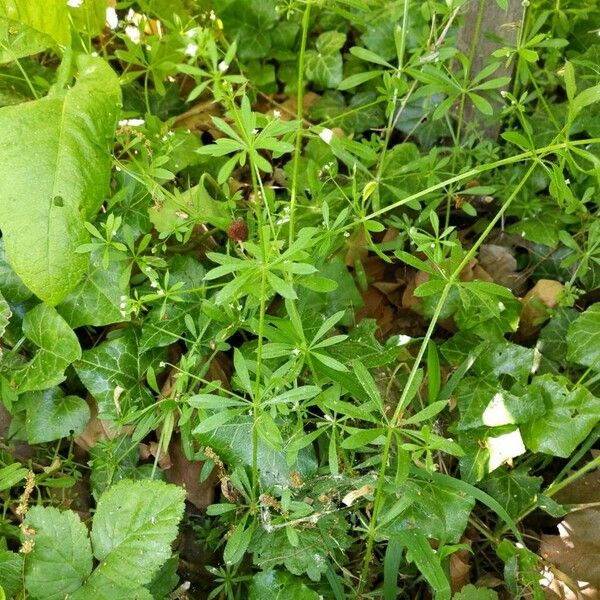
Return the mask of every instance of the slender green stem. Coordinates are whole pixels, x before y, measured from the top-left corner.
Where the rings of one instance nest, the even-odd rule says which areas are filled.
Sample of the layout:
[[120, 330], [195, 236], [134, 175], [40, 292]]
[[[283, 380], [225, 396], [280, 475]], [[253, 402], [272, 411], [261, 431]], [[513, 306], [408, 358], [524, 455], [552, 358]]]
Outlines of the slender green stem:
[[[393, 93], [390, 109], [389, 108], [388, 122], [385, 131], [385, 135], [381, 153], [379, 157], [375, 180], [379, 184], [385, 163], [385, 159], [396, 120], [396, 107], [398, 99], [398, 91], [396, 87]], [[398, 50], [398, 66], [395, 74], [399, 77], [402, 73], [404, 65], [404, 58], [408, 25], [410, 0], [404, 0], [400, 46]], [[375, 210], [380, 209], [380, 203], [379, 186], [373, 196], [373, 206]]]
[[304, 87], [304, 67], [310, 17], [311, 4], [311, 0], [307, 0], [302, 22], [302, 34], [298, 66], [297, 91], [297, 114], [298, 126], [296, 132], [295, 146], [292, 171], [292, 178], [290, 194], [288, 238], [290, 246], [294, 240], [295, 230], [295, 211], [297, 200], [297, 195], [299, 168], [299, 162], [303, 133], [303, 109]]
[[448, 278], [438, 301], [426, 333], [424, 337], [387, 430], [385, 443], [382, 454], [382, 460], [379, 472], [373, 508], [368, 530], [363, 564], [358, 589], [358, 594], [362, 593], [368, 579], [368, 575], [373, 554], [373, 549], [377, 527], [377, 522], [384, 500], [383, 490], [385, 482], [385, 476], [390, 455], [394, 431], [399, 425], [404, 410], [411, 399], [410, 394], [428, 345], [433, 334], [448, 295], [464, 268], [474, 256], [479, 248], [500, 220], [516, 196], [525, 184], [533, 172], [537, 163], [534, 161], [521, 180], [471, 248], [465, 255], [462, 261]]

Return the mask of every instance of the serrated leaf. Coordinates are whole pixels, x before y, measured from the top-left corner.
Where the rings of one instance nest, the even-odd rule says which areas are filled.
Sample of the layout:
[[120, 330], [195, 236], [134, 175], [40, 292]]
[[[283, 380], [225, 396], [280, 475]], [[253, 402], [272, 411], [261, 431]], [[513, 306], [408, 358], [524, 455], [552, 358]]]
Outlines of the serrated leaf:
[[171, 555], [171, 544], [177, 534], [177, 528], [184, 511], [185, 489], [156, 480], [131, 481], [123, 480], [111, 487], [100, 499], [94, 518], [91, 536], [95, 558], [101, 562], [76, 597], [82, 599], [95, 597], [92, 590], [114, 585], [126, 590], [136, 590], [149, 582], [160, 567]]
[[79, 589], [92, 570], [92, 553], [86, 527], [72, 510], [62, 512], [52, 507], [33, 506], [28, 512], [25, 521], [26, 528], [34, 530], [34, 534], [25, 536], [34, 542], [33, 551], [27, 556], [25, 577], [28, 591], [32, 598], [43, 600], [62, 600], [69, 594]]
[[121, 336], [104, 342], [93, 348], [83, 352], [80, 360], [74, 364], [75, 369], [84, 385], [97, 401], [100, 414], [113, 418], [134, 406], [144, 406], [152, 401], [152, 394], [144, 384], [146, 370], [149, 366], [158, 361], [162, 353], [158, 348], [141, 354], [139, 350], [139, 335], [134, 329], [127, 329]]
[[25, 365], [12, 371], [10, 376], [15, 385], [15, 389], [20, 393], [28, 391], [42, 390], [57, 385], [63, 381], [65, 368], [81, 357], [81, 349], [76, 335], [56, 310], [43, 304], [39, 304], [27, 313], [23, 320], [23, 335], [39, 348], [33, 358]]
[[495, 471], [479, 484], [486, 492], [506, 508], [507, 513], [512, 517], [516, 518], [520, 516], [523, 510], [529, 507], [535, 500], [540, 491], [543, 480], [541, 477], [535, 477], [528, 474], [526, 467], [519, 467], [515, 469], [510, 469], [503, 467]]
[[21, 399], [27, 404], [26, 417], [27, 440], [31, 444], [44, 443], [72, 435], [78, 435], [83, 431], [90, 418], [89, 406], [84, 399], [74, 395], [65, 396], [59, 388], [55, 387], [42, 391], [29, 392], [23, 395]]
[[12, 267], [28, 288], [48, 304], [57, 304], [76, 286], [87, 267], [88, 258], [74, 250], [89, 238], [84, 225], [98, 210], [107, 193], [110, 175], [112, 139], [120, 101], [120, 90], [117, 77], [103, 59], [82, 55], [78, 61], [80, 75], [76, 84], [68, 90], [38, 100], [0, 109], [0, 222], [7, 256]]
[[583, 313], [569, 326], [567, 336], [567, 356], [568, 360], [588, 367], [595, 366], [600, 369], [600, 303], [596, 303], [591, 306]]
[[11, 598], [16, 595], [22, 589], [23, 556], [14, 552], [6, 550], [0, 550], [0, 589], [3, 589], [7, 598]]

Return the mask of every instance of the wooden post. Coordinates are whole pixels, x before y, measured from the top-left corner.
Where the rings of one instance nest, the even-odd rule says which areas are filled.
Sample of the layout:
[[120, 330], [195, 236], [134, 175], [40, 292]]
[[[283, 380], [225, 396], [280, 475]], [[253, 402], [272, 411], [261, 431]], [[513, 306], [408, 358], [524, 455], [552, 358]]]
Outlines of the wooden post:
[[[505, 45], [511, 45], [516, 42], [524, 11], [522, 0], [508, 0], [506, 10], [502, 9], [495, 0], [471, 0], [464, 6], [463, 23], [458, 32], [458, 48], [470, 59], [471, 69], [469, 76], [470, 80], [485, 66], [490, 63], [491, 53]], [[497, 138], [500, 125], [496, 119], [492, 121], [477, 111], [471, 102], [467, 100], [463, 117], [465, 125], [470, 126], [474, 124], [482, 129], [483, 137]], [[493, 77], [512, 76], [512, 70], [505, 68], [503, 64]], [[492, 40], [488, 33], [504, 40], [505, 44]], [[501, 108], [502, 104], [497, 101], [492, 103], [495, 112]]]

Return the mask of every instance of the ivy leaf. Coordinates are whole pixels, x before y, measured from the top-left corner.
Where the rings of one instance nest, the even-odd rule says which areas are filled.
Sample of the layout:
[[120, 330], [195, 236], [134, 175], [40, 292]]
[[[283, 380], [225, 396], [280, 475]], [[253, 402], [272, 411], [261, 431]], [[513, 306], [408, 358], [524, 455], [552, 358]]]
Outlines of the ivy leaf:
[[57, 43], [64, 46], [70, 44], [70, 29], [67, 5], [63, 0], [0, 0], [0, 46], [0, 63], [12, 62], [18, 58], [38, 53]]
[[495, 472], [480, 484], [480, 487], [500, 503], [511, 517], [516, 518], [520, 515], [522, 511], [532, 504], [539, 493], [543, 479], [529, 475], [526, 467], [521, 466], [512, 470], [504, 467], [496, 470]]
[[28, 391], [42, 390], [60, 384], [64, 379], [64, 372], [67, 366], [81, 357], [81, 349], [77, 337], [62, 317], [52, 308], [43, 304], [39, 304], [27, 313], [23, 320], [23, 335], [40, 348], [32, 359], [25, 365], [11, 372], [11, 378], [15, 385], [16, 391], [20, 393]]
[[260, 572], [255, 574], [250, 585], [249, 594], [249, 600], [280, 600], [284, 598], [287, 600], [319, 600], [320, 596], [314, 591], [307, 587], [302, 580], [284, 571], [274, 570], [269, 570]]
[[230, 212], [226, 203], [213, 199], [204, 186], [204, 177], [199, 184], [179, 194], [172, 195], [151, 207], [149, 211], [149, 217], [158, 232], [164, 235], [172, 234], [184, 225], [187, 229], [194, 225], [208, 223], [222, 229], [226, 229], [231, 219]]
[[185, 494], [185, 489], [156, 480], [133, 481], [123, 480], [113, 486], [100, 497], [93, 524], [91, 537], [95, 558], [101, 562], [75, 597], [79, 600], [97, 597], [96, 590], [110, 590], [112, 586], [117, 586], [123, 590], [134, 590], [141, 595], [139, 588], [151, 581], [153, 576], [171, 555], [171, 544], [177, 534], [177, 526], [183, 515]]
[[[252, 463], [252, 419], [245, 417], [236, 417], [235, 422], [231, 421], [207, 433], [196, 433], [195, 438], [203, 445], [211, 448], [227, 463], [234, 466], [243, 465], [249, 467]], [[288, 465], [285, 453], [274, 449], [259, 436], [258, 445], [258, 462], [260, 473], [260, 479], [263, 486], [268, 488], [277, 485], [287, 488], [290, 484], [290, 476], [292, 471], [297, 471], [305, 481], [315, 475], [317, 464], [312, 447], [303, 448], [298, 454], [298, 459], [292, 465]]]
[[306, 59], [305, 70], [307, 78], [312, 81], [320, 88], [336, 88], [341, 84], [343, 73], [343, 63], [342, 56], [339, 50], [344, 44], [346, 35], [336, 31], [330, 31], [321, 34], [316, 42], [316, 50], [310, 50], [306, 52]]
[[537, 402], [541, 399], [545, 408], [544, 414], [521, 426], [523, 439], [530, 450], [567, 458], [587, 436], [600, 418], [600, 398], [596, 397], [582, 385], [569, 390], [570, 381], [566, 377], [547, 375], [534, 378], [524, 397], [525, 401]]
[[57, 307], [58, 311], [73, 329], [85, 325], [101, 326], [128, 320], [120, 311], [121, 297], [127, 292], [120, 288], [119, 283], [127, 267], [123, 261], [110, 261], [107, 268], [102, 267], [100, 255], [96, 254], [92, 256], [88, 272], [71, 292]]
[[453, 600], [497, 600], [498, 594], [493, 590], [481, 587], [477, 587], [473, 584], [469, 584], [460, 589], [462, 590], [453, 596]]
[[197, 311], [200, 305], [201, 293], [198, 291], [190, 292], [204, 286], [203, 278], [205, 274], [205, 270], [197, 260], [190, 256], [176, 256], [171, 260], [169, 272], [170, 276], [169, 286], [179, 283], [184, 285], [177, 291], [177, 295], [181, 297], [181, 301], [177, 302], [167, 300], [165, 304], [153, 307], [144, 321], [140, 343], [140, 350], [144, 352], [152, 348], [166, 346], [177, 341], [182, 332], [186, 330], [185, 316], [193, 311]]
[[0, 109], [0, 225], [9, 262], [26, 286], [45, 302], [54, 305], [61, 301], [77, 284], [87, 268], [87, 257], [74, 251], [89, 238], [83, 223], [96, 214], [108, 191], [111, 162], [111, 146], [120, 100], [119, 80], [103, 59], [82, 55], [78, 61], [80, 76], [78, 82], [71, 89], [38, 100]]
[[297, 543], [294, 547], [290, 542], [284, 528], [278, 529], [271, 533], [261, 528], [257, 528], [257, 532], [249, 548], [253, 552], [255, 565], [266, 571], [278, 565], [284, 565], [287, 570], [294, 575], [301, 575], [305, 574], [313, 581], [319, 581], [330, 567], [329, 555], [334, 556], [338, 562], [344, 561], [342, 551], [350, 545], [351, 539], [346, 532], [348, 527], [344, 519], [334, 513], [320, 518], [314, 527], [294, 529], [297, 535]]
[[163, 353], [159, 350], [154, 350], [141, 354], [138, 345], [138, 333], [130, 327], [119, 337], [107, 341], [89, 350], [84, 351], [80, 360], [74, 364], [75, 369], [84, 385], [97, 401], [101, 418], [113, 418], [130, 410], [132, 405], [143, 406], [152, 401], [152, 394], [143, 383], [148, 367], [156, 362]]
[[27, 439], [30, 444], [44, 443], [72, 435], [78, 435], [83, 431], [90, 418], [90, 411], [88, 405], [84, 399], [74, 395], [65, 396], [58, 386], [42, 391], [28, 392], [21, 397], [27, 407], [26, 414]]
[[92, 553], [86, 527], [72, 510], [62, 512], [53, 507], [34, 506], [28, 511], [25, 521], [26, 529], [32, 529], [35, 533], [25, 535], [34, 542], [33, 551], [28, 555], [25, 574], [27, 589], [32, 598], [47, 600], [60, 600], [79, 589], [92, 570]]
[[595, 366], [600, 368], [600, 303], [596, 303], [591, 306], [574, 321], [569, 327], [567, 335], [567, 356], [568, 360], [588, 367]]
[[410, 479], [406, 481], [395, 493], [390, 495], [387, 501], [387, 509], [381, 513], [384, 520], [386, 514], [391, 515], [395, 509], [400, 497], [404, 498], [406, 509], [388, 523], [380, 524], [379, 528], [381, 535], [391, 538], [403, 531], [408, 530], [418, 531], [430, 538], [438, 540], [441, 544], [458, 543], [466, 527], [469, 516], [475, 504], [475, 500], [459, 491], [442, 485], [438, 482], [434, 483]]

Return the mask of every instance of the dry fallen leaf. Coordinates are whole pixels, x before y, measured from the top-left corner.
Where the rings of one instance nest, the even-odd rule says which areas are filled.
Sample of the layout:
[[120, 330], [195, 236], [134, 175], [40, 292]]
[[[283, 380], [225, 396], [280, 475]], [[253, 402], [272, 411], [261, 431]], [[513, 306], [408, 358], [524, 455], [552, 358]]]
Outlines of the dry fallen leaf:
[[576, 480], [557, 494], [555, 498], [559, 503], [573, 505], [575, 509], [558, 524], [559, 535], [543, 535], [539, 551], [540, 555], [553, 566], [544, 576], [547, 580], [548, 598], [563, 598], [567, 600], [574, 598], [600, 598], [600, 507], [596, 506], [600, 501], [600, 471], [595, 471]]
[[521, 273], [517, 272], [517, 261], [511, 249], [504, 246], [493, 244], [483, 244], [480, 249], [478, 259], [480, 264], [492, 278], [495, 283], [502, 285], [512, 290], [516, 295], [520, 295], [524, 292], [525, 280], [525, 276]]
[[557, 281], [545, 279], [540, 279], [530, 291], [525, 296], [522, 300], [523, 308], [521, 314], [519, 323], [518, 336], [520, 340], [527, 340], [533, 338], [538, 332], [544, 321], [548, 318], [549, 314], [548, 309], [557, 307], [558, 298], [564, 289], [564, 285]]
[[216, 473], [211, 474], [206, 481], [200, 483], [200, 473], [204, 463], [200, 461], [192, 461], [186, 458], [181, 447], [181, 442], [179, 434], [174, 434], [169, 447], [169, 454], [171, 462], [171, 467], [165, 470], [165, 474], [168, 481], [181, 486], [186, 489], [187, 495], [187, 500], [198, 509], [204, 509], [214, 502], [214, 491], [217, 480]]

